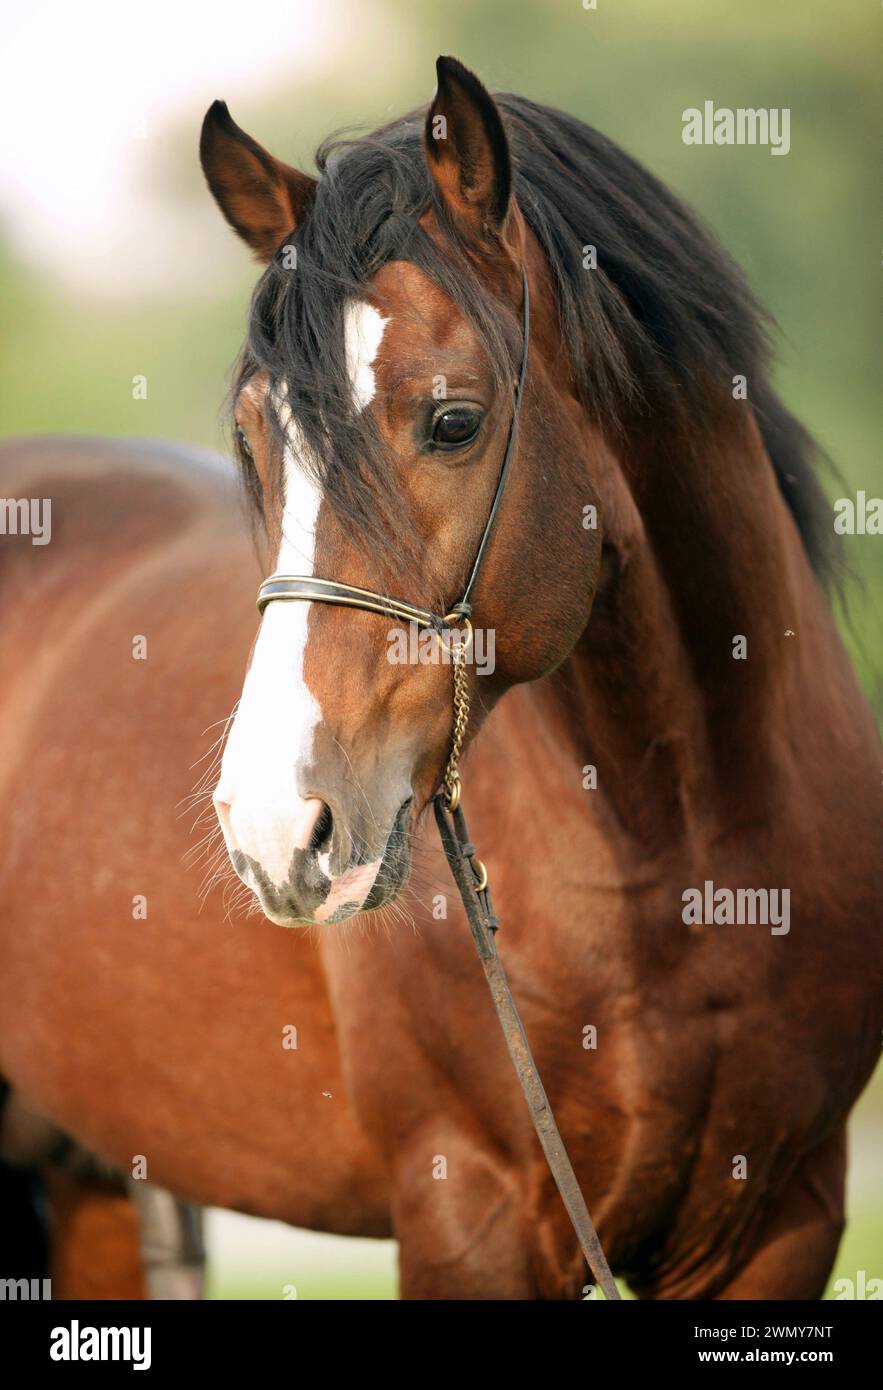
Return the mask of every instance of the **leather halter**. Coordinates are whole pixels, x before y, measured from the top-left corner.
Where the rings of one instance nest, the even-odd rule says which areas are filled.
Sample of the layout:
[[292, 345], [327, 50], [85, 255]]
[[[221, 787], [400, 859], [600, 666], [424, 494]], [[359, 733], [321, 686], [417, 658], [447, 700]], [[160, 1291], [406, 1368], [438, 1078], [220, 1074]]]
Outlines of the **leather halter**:
[[[468, 681], [464, 671], [468, 643], [454, 649], [454, 715], [451, 748], [441, 790], [434, 797], [434, 810], [446, 858], [457, 884], [508, 1048], [539, 1139], [587, 1263], [608, 1300], [618, 1300], [620, 1296], [548, 1102], [494, 939], [499, 925], [492, 906], [487, 871], [475, 855], [460, 802], [458, 761], [465, 735], [469, 711]], [[509, 429], [495, 494], [462, 598], [444, 617], [400, 599], [352, 585], [313, 576], [271, 575], [260, 586], [256, 605], [261, 613], [274, 601], [319, 602], [360, 609], [437, 630], [463, 624], [471, 637], [472, 595], [501, 500], [512, 459], [528, 364], [530, 319], [527, 276], [523, 267], [522, 354]]]
[[513, 454], [528, 364], [530, 328], [529, 292], [526, 272], [522, 269], [523, 304], [522, 311], [522, 356], [507, 439], [497, 484], [487, 520], [462, 597], [444, 617], [388, 595], [336, 581], [307, 576], [274, 574], [263, 581], [258, 591], [257, 606], [262, 614], [268, 604], [276, 600], [322, 602], [374, 612], [387, 617], [441, 630], [456, 620], [468, 619], [472, 612], [472, 596], [504, 490]]

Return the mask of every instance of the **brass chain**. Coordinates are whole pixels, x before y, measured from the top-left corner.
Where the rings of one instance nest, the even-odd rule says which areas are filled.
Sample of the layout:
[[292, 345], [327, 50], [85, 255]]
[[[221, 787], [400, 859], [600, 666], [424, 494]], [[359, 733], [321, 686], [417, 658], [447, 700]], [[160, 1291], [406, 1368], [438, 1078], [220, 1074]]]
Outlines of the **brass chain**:
[[465, 625], [467, 630], [465, 640], [461, 639], [452, 644], [450, 649], [453, 666], [453, 722], [451, 748], [443, 779], [444, 798], [448, 811], [452, 813], [457, 809], [460, 799], [460, 780], [458, 766], [468, 723], [470, 708], [469, 687], [466, 664], [473, 637], [471, 624], [466, 618]]

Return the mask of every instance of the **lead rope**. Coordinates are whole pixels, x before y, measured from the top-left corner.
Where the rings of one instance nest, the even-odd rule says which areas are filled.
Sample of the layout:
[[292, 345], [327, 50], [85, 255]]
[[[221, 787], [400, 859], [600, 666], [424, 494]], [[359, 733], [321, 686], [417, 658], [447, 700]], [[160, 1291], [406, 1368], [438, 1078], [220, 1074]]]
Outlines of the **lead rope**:
[[451, 749], [443, 779], [443, 786], [434, 799], [434, 810], [444, 850], [461, 897], [503, 1035], [545, 1157], [592, 1275], [608, 1300], [619, 1301], [620, 1296], [554, 1117], [496, 946], [494, 935], [500, 925], [494, 913], [486, 868], [476, 857], [460, 801], [459, 759], [466, 731], [470, 705], [466, 661], [473, 634], [468, 619], [462, 619], [468, 629], [467, 640], [452, 644], [454, 717]]

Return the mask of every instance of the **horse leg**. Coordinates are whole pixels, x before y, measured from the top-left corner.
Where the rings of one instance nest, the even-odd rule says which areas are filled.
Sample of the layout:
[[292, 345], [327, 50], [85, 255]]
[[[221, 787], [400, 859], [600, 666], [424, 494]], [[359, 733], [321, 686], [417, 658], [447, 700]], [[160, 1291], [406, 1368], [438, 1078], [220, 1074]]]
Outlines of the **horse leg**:
[[538, 1168], [535, 1183], [505, 1166], [493, 1149], [463, 1134], [410, 1147], [404, 1159], [397, 1163], [392, 1220], [399, 1243], [400, 1297], [411, 1300], [531, 1300], [541, 1298], [578, 1298], [586, 1281], [585, 1269], [564, 1211], [544, 1171]]
[[[393, 1205], [393, 1225], [399, 1244], [400, 1298], [412, 1300], [524, 1299], [534, 1297], [519, 1229], [516, 1204], [501, 1173], [493, 1171], [496, 1165], [459, 1154], [455, 1144], [444, 1143], [436, 1154], [412, 1153], [399, 1173]], [[433, 1163], [441, 1175], [435, 1179], [431, 1172]]]
[[43, 1191], [38, 1172], [32, 1168], [19, 1167], [0, 1161], [0, 1279], [41, 1280], [49, 1276], [49, 1233], [47, 1227], [45, 1195]]
[[117, 1175], [93, 1154], [67, 1136], [6, 1083], [0, 1081], [0, 1201], [3, 1205], [3, 1261], [23, 1261], [35, 1269], [32, 1277], [50, 1277], [53, 1299], [141, 1299], [144, 1295], [136, 1214]]
[[759, 1233], [754, 1252], [733, 1279], [714, 1295], [720, 1300], [763, 1299], [817, 1300], [821, 1298], [834, 1263], [844, 1227], [844, 1195], [846, 1160], [845, 1129], [806, 1157], [790, 1180]]
[[43, 1278], [48, 1274], [48, 1236], [46, 1204], [37, 1166], [33, 1159], [35, 1148], [25, 1126], [17, 1122], [17, 1108], [14, 1104], [14, 1093], [8, 1083], [0, 1076], [0, 1267], [0, 1277]]
[[202, 1230], [202, 1207], [178, 1198], [169, 1192], [145, 1181], [130, 1179], [127, 1189], [139, 1216], [141, 1256], [148, 1298], [163, 1300], [197, 1300], [203, 1298], [205, 1257]]
[[146, 1181], [123, 1180], [102, 1172], [78, 1149], [75, 1161], [47, 1169], [43, 1174], [52, 1213], [51, 1269], [54, 1298], [112, 1299], [197, 1300], [203, 1296], [205, 1255], [202, 1237], [202, 1209]]
[[142, 1300], [145, 1296], [137, 1215], [120, 1181], [93, 1174], [87, 1175], [54, 1165], [44, 1169], [42, 1174], [48, 1197], [52, 1224], [50, 1265], [53, 1300]]

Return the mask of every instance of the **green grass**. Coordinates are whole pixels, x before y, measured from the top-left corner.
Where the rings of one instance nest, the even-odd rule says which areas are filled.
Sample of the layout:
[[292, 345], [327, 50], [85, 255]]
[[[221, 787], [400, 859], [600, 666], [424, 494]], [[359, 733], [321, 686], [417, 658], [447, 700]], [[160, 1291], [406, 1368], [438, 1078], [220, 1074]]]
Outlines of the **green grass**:
[[850, 1221], [841, 1244], [834, 1270], [825, 1297], [833, 1299], [836, 1280], [849, 1277], [855, 1284], [859, 1271], [864, 1271], [867, 1279], [883, 1277], [883, 1200], [876, 1203], [864, 1203]]
[[[397, 1298], [396, 1277], [369, 1276], [349, 1276], [344, 1270], [339, 1274], [324, 1272], [300, 1277], [297, 1286], [297, 1301], [338, 1301], [393, 1300]], [[207, 1296], [211, 1299], [230, 1300], [281, 1300], [286, 1286], [291, 1284], [290, 1273], [280, 1269], [259, 1278], [238, 1279], [234, 1276], [210, 1277]]]
[[[827, 1300], [834, 1298], [834, 1286], [838, 1279], [847, 1278], [855, 1282], [860, 1271], [864, 1271], [867, 1278], [883, 1277], [883, 1199], [876, 1204], [863, 1203], [848, 1225], [825, 1296]], [[395, 1271], [350, 1274], [323, 1269], [314, 1273], [307, 1271], [298, 1275], [297, 1300], [343, 1301], [388, 1300], [397, 1298]], [[233, 1271], [216, 1271], [210, 1276], [208, 1297], [221, 1300], [267, 1300], [282, 1299], [284, 1286], [291, 1283], [291, 1272], [278, 1268], [258, 1277], [238, 1278]], [[628, 1289], [620, 1282], [620, 1290], [626, 1300], [631, 1298]]]

